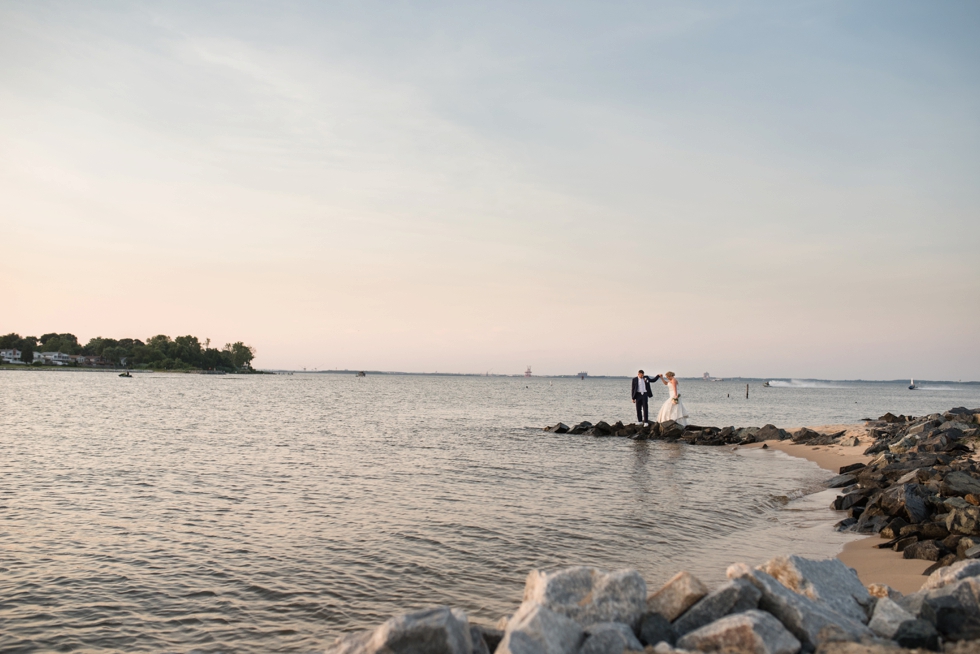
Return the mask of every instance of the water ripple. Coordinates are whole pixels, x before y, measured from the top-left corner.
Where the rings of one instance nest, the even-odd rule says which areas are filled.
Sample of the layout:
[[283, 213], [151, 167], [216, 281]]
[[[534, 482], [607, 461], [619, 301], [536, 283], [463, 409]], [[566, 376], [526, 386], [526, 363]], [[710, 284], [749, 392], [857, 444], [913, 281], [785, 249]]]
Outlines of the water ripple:
[[[583, 563], [607, 568], [636, 567], [653, 585], [686, 566], [716, 583], [732, 559], [758, 561], [787, 550], [826, 557], [842, 542], [828, 527], [827, 498], [800, 495], [828, 474], [780, 453], [552, 435], [527, 427], [556, 420], [629, 418], [623, 380], [545, 380], [316, 376], [225, 378], [209, 376], [149, 374], [126, 380], [97, 373], [17, 373], [0, 374], [5, 407], [0, 419], [0, 650], [7, 652], [58, 651], [313, 651], [340, 633], [377, 623], [395, 612], [436, 604], [455, 605], [488, 622], [514, 610], [529, 569]], [[722, 387], [707, 385], [686, 392], [690, 405], [717, 424], [740, 422], [737, 411], [707, 397]]]

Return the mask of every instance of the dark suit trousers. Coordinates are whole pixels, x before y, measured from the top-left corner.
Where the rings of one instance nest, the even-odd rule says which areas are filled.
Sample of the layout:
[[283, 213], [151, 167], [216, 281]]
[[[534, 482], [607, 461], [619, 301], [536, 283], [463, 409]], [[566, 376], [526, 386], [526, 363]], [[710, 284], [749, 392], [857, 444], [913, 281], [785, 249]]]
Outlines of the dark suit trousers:
[[640, 394], [636, 399], [636, 406], [637, 422], [649, 422], [648, 396]]

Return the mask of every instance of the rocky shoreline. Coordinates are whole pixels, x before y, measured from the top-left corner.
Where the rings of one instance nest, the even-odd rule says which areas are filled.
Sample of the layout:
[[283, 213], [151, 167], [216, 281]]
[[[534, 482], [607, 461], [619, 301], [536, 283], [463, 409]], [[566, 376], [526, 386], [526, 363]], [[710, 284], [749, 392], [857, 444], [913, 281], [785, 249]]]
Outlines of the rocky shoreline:
[[[739, 562], [727, 568], [728, 582], [711, 591], [687, 570], [677, 574], [661, 588], [648, 596], [646, 582], [635, 569], [607, 573], [588, 566], [529, 573], [521, 607], [493, 627], [471, 623], [463, 610], [439, 607], [394, 617], [376, 629], [342, 636], [326, 650], [332, 654], [619, 654], [644, 650], [649, 654], [680, 652], [752, 652], [758, 654], [897, 654], [908, 648], [964, 654], [980, 651], [980, 473], [972, 446], [980, 435], [980, 410], [957, 409], [917, 418], [887, 414], [866, 424], [869, 462], [843, 466], [827, 486], [841, 489], [831, 508], [848, 513], [836, 528], [886, 538], [879, 546], [903, 552], [905, 557], [934, 561], [920, 590], [906, 595], [882, 584], [863, 585], [854, 571], [837, 559], [811, 560], [796, 556], [777, 557], [754, 569]], [[842, 444], [853, 448], [864, 440], [842, 432], [823, 433], [805, 427], [792, 433], [769, 424], [761, 428], [721, 428], [652, 423], [648, 426], [582, 422], [571, 428], [561, 423], [545, 429], [551, 433], [683, 442], [696, 445], [738, 445], [782, 439], [814, 447]]]
[[905, 595], [881, 585], [862, 586], [855, 572], [836, 559], [814, 560], [793, 556], [777, 557], [754, 569], [738, 562], [727, 569], [728, 582], [712, 590], [687, 571], [678, 573], [656, 592], [648, 595], [646, 582], [635, 569], [607, 573], [590, 567], [576, 567], [550, 572], [532, 571], [526, 580], [523, 601], [517, 611], [494, 627], [470, 623], [464, 611], [439, 606], [395, 617], [373, 630], [344, 635], [325, 651], [331, 654], [616, 654], [638, 651], [659, 654], [678, 652], [751, 652], [755, 654], [896, 654], [904, 648], [971, 653], [980, 649], [980, 561], [966, 560], [933, 572], [919, 592]]

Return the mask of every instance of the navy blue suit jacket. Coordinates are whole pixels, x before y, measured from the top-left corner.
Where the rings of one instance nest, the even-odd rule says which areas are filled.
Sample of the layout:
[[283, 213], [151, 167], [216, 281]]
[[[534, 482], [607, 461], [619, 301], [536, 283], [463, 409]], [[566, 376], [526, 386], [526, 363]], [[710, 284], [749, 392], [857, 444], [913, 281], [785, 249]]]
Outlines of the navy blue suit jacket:
[[632, 377], [631, 399], [634, 400], [641, 395], [648, 397], [652, 397], [652, 392], [650, 389], [650, 384], [659, 380], [661, 375], [656, 375], [654, 378], [644, 377], [646, 381], [646, 387], [645, 392], [639, 393], [639, 377]]

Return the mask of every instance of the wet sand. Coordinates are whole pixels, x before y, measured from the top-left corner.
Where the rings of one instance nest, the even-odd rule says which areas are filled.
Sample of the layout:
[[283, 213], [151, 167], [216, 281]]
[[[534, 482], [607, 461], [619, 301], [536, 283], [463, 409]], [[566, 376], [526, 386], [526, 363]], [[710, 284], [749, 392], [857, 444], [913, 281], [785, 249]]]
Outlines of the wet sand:
[[[919, 590], [926, 577], [921, 574], [933, 562], [913, 559], [904, 559], [902, 554], [889, 549], [881, 550], [874, 546], [885, 541], [876, 535], [848, 542], [837, 558], [855, 570], [864, 585], [873, 583], [884, 584], [905, 594]], [[765, 443], [769, 448], [778, 450], [790, 455], [811, 461], [836, 475], [841, 467], [855, 463], [867, 463], [873, 458], [862, 453], [872, 442], [863, 424], [851, 425], [824, 425], [809, 428], [822, 433], [833, 433], [846, 430], [845, 438], [856, 436], [862, 441], [859, 446], [847, 447], [837, 445], [817, 446], [794, 444], [789, 441], [770, 440]], [[763, 443], [755, 443], [744, 447], [761, 448]], [[798, 428], [786, 429], [792, 433]]]

